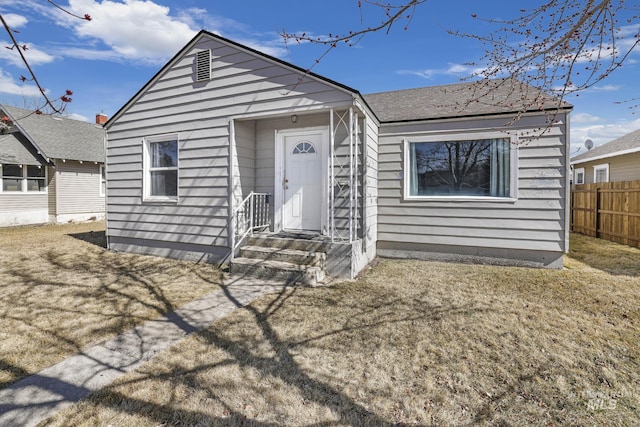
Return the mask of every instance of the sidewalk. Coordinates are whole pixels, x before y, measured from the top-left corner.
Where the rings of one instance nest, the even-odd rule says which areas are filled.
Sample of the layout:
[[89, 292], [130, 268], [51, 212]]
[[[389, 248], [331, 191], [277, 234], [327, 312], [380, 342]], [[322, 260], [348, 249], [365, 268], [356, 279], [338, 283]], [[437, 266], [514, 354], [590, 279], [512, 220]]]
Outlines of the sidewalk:
[[214, 321], [228, 314], [235, 309], [246, 305], [262, 295], [283, 290], [287, 284], [250, 278], [228, 276], [225, 280], [225, 287], [202, 298], [191, 302], [162, 318], [147, 322], [104, 343], [90, 348], [38, 373], [25, 378], [0, 391], [0, 427], [33, 426], [78, 401], [91, 392], [105, 387], [121, 376], [137, 368], [160, 352], [164, 351], [191, 333], [204, 329]]

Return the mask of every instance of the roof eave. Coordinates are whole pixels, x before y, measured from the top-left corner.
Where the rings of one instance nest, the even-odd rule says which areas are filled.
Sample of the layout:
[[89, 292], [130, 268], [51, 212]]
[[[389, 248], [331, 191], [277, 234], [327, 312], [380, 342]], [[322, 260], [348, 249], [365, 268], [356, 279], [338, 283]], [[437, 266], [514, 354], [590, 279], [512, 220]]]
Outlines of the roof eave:
[[592, 161], [605, 159], [618, 156], [640, 152], [640, 147], [635, 147], [630, 149], [624, 150], [620, 150], [615, 152], [598, 155], [591, 157], [583, 159], [579, 159], [571, 161], [570, 164], [573, 165], [590, 162]]
[[536, 114], [554, 111], [565, 112], [569, 112], [574, 108], [570, 104], [569, 106], [557, 108], [551, 108], [536, 110], [529, 110], [525, 112], [516, 111], [506, 112], [482, 113], [462, 115], [442, 116], [426, 118], [419, 118], [413, 119], [381, 121], [381, 124], [404, 124], [422, 122], [446, 120], [487, 117], [510, 116], [514, 114]]

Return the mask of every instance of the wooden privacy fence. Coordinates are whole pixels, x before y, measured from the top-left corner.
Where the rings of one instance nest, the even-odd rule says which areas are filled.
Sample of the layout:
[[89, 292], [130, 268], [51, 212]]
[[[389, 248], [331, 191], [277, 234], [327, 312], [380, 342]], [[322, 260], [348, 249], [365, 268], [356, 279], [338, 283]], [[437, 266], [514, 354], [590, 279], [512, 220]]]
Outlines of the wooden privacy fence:
[[574, 185], [571, 192], [571, 209], [570, 226], [572, 231], [591, 236], [596, 237], [631, 246], [640, 247], [640, 181], [617, 182]]

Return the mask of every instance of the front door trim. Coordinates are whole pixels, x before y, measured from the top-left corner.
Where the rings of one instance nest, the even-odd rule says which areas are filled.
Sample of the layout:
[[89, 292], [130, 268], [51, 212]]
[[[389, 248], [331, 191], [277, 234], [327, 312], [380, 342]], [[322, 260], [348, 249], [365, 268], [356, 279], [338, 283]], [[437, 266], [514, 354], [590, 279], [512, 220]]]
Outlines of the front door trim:
[[285, 167], [285, 137], [292, 136], [296, 136], [303, 137], [310, 134], [316, 135], [321, 133], [322, 153], [321, 161], [322, 177], [321, 230], [322, 234], [326, 234], [328, 220], [327, 216], [328, 208], [327, 202], [328, 198], [328, 171], [329, 149], [329, 126], [324, 126], [320, 127], [315, 127], [275, 130], [275, 162], [274, 203], [274, 231], [278, 232], [283, 230], [283, 214]]

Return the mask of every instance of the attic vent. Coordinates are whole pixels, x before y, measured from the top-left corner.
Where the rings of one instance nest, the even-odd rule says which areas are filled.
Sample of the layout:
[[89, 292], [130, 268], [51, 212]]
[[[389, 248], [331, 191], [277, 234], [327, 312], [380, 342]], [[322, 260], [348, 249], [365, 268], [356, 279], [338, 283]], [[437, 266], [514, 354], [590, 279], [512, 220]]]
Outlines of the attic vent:
[[205, 50], [196, 53], [196, 81], [207, 81], [211, 79], [211, 50]]

